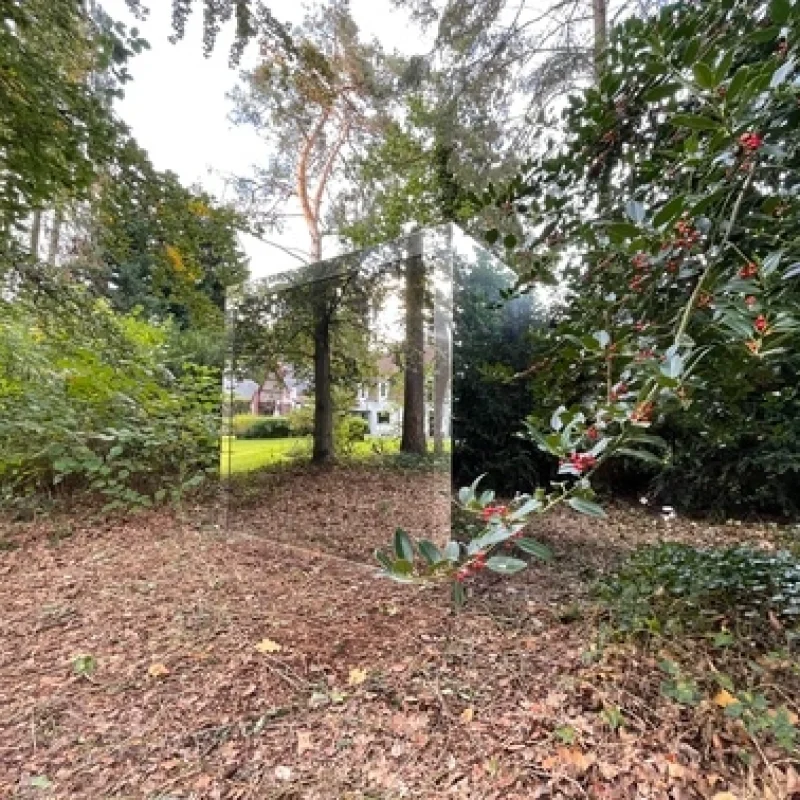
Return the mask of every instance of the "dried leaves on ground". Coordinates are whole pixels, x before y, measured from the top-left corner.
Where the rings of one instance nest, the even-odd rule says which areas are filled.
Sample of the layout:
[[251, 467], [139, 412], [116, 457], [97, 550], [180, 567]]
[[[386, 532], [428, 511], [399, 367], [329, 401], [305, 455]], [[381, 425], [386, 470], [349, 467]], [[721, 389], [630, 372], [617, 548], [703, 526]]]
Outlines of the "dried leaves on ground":
[[[749, 748], [745, 732], [725, 716], [727, 695], [705, 696], [692, 706], [681, 705], [658, 692], [660, 655], [611, 641], [597, 649], [602, 622], [588, 598], [589, 581], [637, 544], [668, 538], [697, 543], [769, 542], [776, 532], [768, 526], [719, 526], [663, 521], [637, 510], [615, 509], [604, 523], [566, 513], [543, 519], [535, 533], [555, 550], [556, 559], [513, 577], [480, 582], [466, 611], [454, 615], [443, 589], [400, 586], [379, 578], [370, 556], [399, 523], [418, 534], [436, 535], [447, 517], [447, 487], [442, 477], [420, 472], [385, 474], [345, 467], [322, 475], [303, 472], [268, 481], [229, 509], [229, 530], [221, 530], [208, 508], [146, 515], [106, 525], [73, 520], [0, 527], [0, 710], [0, 785], [3, 796], [29, 798], [306, 798], [310, 800], [416, 798], [714, 798], [800, 798], [800, 764], [795, 759]], [[788, 664], [770, 674], [789, 676], [796, 665]]]

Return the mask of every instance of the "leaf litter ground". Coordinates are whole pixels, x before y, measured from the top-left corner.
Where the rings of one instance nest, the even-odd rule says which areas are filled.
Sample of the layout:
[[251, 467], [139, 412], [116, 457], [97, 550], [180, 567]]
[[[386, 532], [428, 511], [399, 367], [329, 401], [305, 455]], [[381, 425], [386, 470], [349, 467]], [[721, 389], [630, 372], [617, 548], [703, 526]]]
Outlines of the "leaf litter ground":
[[219, 509], [200, 508], [148, 514], [112, 523], [57, 519], [22, 525], [0, 524], [0, 796], [23, 798], [292, 798], [356, 800], [402, 798], [673, 798], [800, 798], [799, 762], [766, 752], [749, 766], [730, 756], [739, 736], [710, 701], [688, 710], [659, 695], [656, 655], [616, 643], [595, 651], [599, 619], [589, 600], [589, 581], [638, 544], [668, 539], [698, 544], [769, 543], [777, 534], [771, 526], [713, 526], [678, 520], [667, 523], [638, 509], [615, 508], [604, 522], [564, 512], [538, 522], [533, 533], [554, 548], [555, 560], [510, 578], [481, 578], [465, 611], [454, 615], [443, 589], [401, 586], [377, 577], [371, 556], [399, 524], [418, 535], [439, 536], [447, 519], [448, 488], [443, 475], [340, 467], [323, 474], [305, 469], [264, 476], [236, 490], [222, 530]]

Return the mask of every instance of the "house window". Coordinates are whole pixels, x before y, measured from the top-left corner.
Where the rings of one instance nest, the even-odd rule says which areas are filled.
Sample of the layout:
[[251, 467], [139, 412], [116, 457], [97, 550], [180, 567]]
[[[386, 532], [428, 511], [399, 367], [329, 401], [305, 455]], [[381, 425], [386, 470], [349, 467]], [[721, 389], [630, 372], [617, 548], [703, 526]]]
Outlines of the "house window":
[[379, 382], [379, 396], [381, 400], [385, 400], [388, 396], [388, 382]]
[[390, 422], [390, 412], [377, 412], [377, 423], [380, 425], [388, 425]]

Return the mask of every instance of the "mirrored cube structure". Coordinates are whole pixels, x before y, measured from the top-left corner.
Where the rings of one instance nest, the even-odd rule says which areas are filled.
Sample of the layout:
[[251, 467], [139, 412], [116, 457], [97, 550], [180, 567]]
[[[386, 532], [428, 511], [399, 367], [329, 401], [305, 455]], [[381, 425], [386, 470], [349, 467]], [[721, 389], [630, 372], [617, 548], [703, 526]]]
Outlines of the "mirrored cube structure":
[[502, 304], [502, 291], [514, 286], [514, 275], [495, 257], [453, 225], [422, 230], [395, 241], [246, 283], [229, 292], [227, 304], [228, 357], [223, 380], [224, 410], [221, 462], [224, 525], [311, 550], [337, 549], [337, 555], [364, 561], [399, 528], [440, 543], [450, 538], [452, 483], [474, 480], [487, 462], [481, 451], [494, 445], [492, 432], [501, 422], [481, 419], [489, 408], [491, 391], [507, 392], [491, 369], [497, 343], [524, 335], [525, 317], [518, 300]]

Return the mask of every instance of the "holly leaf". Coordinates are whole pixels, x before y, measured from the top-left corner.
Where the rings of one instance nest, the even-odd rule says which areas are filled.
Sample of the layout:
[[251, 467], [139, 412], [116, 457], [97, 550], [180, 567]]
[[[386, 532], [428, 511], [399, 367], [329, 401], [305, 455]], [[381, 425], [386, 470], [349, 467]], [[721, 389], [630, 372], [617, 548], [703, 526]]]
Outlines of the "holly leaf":
[[584, 498], [578, 497], [573, 497], [568, 500], [569, 506], [580, 513], [590, 516], [600, 518], [604, 518], [607, 516], [602, 507], [595, 503]]
[[526, 563], [519, 559], [506, 556], [495, 556], [488, 559], [485, 564], [486, 568], [496, 573], [508, 575], [514, 574], [526, 568]]

